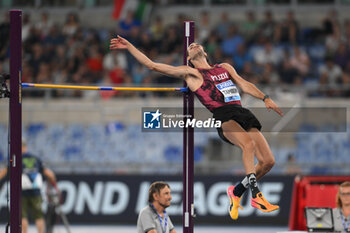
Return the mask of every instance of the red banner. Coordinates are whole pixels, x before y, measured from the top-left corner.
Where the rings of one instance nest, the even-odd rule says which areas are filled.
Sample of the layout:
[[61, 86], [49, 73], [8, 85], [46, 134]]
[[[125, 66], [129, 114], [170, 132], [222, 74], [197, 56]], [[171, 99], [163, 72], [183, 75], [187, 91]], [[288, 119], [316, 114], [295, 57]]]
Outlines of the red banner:
[[120, 16], [124, 5], [125, 4], [125, 0], [114, 0], [114, 9], [112, 15], [113, 18], [117, 20], [117, 18], [118, 20]]

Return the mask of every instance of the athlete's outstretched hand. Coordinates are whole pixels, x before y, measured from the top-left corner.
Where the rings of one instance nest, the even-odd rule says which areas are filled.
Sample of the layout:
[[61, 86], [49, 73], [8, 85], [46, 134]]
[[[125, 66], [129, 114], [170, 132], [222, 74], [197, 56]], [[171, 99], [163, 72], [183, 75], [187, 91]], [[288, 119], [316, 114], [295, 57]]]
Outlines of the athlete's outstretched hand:
[[109, 47], [111, 49], [125, 49], [129, 47], [127, 46], [131, 43], [129, 42], [125, 39], [118, 35], [117, 38], [115, 38], [111, 39], [111, 43]]
[[283, 116], [283, 112], [282, 111], [278, 106], [271, 98], [267, 98], [264, 102], [265, 102], [265, 105], [269, 112], [272, 109], [281, 116]]

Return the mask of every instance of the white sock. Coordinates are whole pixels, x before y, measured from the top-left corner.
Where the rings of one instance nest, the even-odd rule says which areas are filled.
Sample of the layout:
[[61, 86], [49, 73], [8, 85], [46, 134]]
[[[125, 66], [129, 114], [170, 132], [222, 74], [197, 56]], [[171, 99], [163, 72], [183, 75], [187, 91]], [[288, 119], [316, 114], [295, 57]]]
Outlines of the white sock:
[[249, 187], [249, 182], [247, 176], [245, 176], [245, 177], [241, 182], [244, 187], [247, 188]]

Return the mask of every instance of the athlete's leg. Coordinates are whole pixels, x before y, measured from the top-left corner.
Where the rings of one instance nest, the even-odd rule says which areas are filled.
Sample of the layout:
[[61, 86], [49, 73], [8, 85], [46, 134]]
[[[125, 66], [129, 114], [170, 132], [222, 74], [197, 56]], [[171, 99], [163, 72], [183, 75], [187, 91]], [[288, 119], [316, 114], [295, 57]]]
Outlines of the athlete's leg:
[[[262, 134], [258, 129], [254, 128], [253, 128], [248, 131], [249, 136], [254, 140], [255, 144], [255, 155], [258, 161], [258, 163], [255, 167], [256, 171], [256, 176], [257, 180], [258, 180], [271, 170], [275, 162], [275, 160], [271, 150], [266, 140]], [[236, 196], [241, 197], [248, 187], [248, 179], [246, 176], [240, 183], [235, 186], [234, 193]]]
[[[248, 133], [234, 120], [229, 120], [231, 121], [224, 122], [222, 125], [223, 134], [225, 138], [235, 145], [239, 146], [242, 150], [242, 158], [244, 167], [247, 175], [255, 174], [254, 158], [255, 146], [254, 141], [250, 137]], [[235, 186], [230, 186], [227, 190], [227, 194], [230, 200], [229, 213], [232, 219], [236, 220], [238, 217], [238, 208], [240, 208], [240, 202], [241, 196], [234, 194]], [[254, 189], [258, 189], [256, 184]]]
[[269, 172], [271, 170], [275, 163], [275, 159], [273, 154], [265, 138], [261, 132], [257, 129], [253, 128], [248, 131], [249, 136], [254, 140], [255, 144], [255, 154], [258, 161], [258, 163], [255, 168], [256, 170], [256, 175], [257, 179], [259, 179]]
[[[254, 130], [250, 133], [245, 131], [236, 121], [230, 120], [230, 121], [223, 123], [222, 127], [224, 136], [232, 143], [238, 146], [242, 149], [243, 155], [243, 164], [245, 168], [247, 176], [248, 183], [252, 190], [252, 206], [261, 210], [265, 212], [269, 212], [278, 209], [279, 207], [271, 204], [265, 200], [256, 183], [256, 178], [255, 174], [256, 172], [254, 164], [254, 155], [257, 151], [257, 146], [254, 138], [260, 143], [261, 149], [266, 149], [263, 142], [265, 142], [267, 146], [266, 140], [262, 140], [260, 133]], [[240, 196], [235, 196], [231, 186], [228, 190], [228, 195], [230, 199], [230, 215], [232, 219], [238, 219], [238, 211], [240, 199]], [[267, 162], [260, 165], [256, 168], [260, 169], [260, 177], [265, 174], [265, 170], [273, 163], [269, 160], [270, 156], [263, 156], [267, 158], [259, 160]], [[260, 153], [258, 152], [261, 158]]]
[[[252, 129], [247, 132], [254, 141], [256, 146], [256, 148], [255, 153], [258, 160], [258, 164], [256, 165], [257, 177], [258, 178], [260, 178], [270, 171], [273, 166], [275, 162], [275, 160], [270, 148], [265, 138], [260, 131], [255, 128]], [[261, 192], [256, 197], [252, 197], [251, 201], [251, 205], [254, 207], [259, 209], [265, 212], [270, 212], [278, 209], [279, 207], [280, 206], [270, 204], [270, 203], [266, 201]]]
[[232, 120], [225, 122], [222, 125], [223, 135], [224, 133], [225, 138], [235, 145], [239, 146], [242, 150], [242, 159], [246, 174], [256, 173], [255, 172], [254, 160], [255, 146], [255, 142], [250, 136], [236, 121]]

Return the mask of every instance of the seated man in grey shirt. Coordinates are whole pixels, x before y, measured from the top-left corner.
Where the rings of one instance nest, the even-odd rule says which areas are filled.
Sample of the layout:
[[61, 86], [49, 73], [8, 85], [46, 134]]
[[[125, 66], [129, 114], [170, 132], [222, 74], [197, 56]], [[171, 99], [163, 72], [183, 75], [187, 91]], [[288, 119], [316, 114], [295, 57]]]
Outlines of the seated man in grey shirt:
[[152, 183], [149, 189], [149, 195], [148, 197], [149, 205], [142, 209], [139, 214], [137, 224], [137, 233], [176, 233], [173, 225], [165, 209], [170, 206], [171, 198], [172, 200], [171, 194], [170, 187], [167, 183], [159, 181]]

